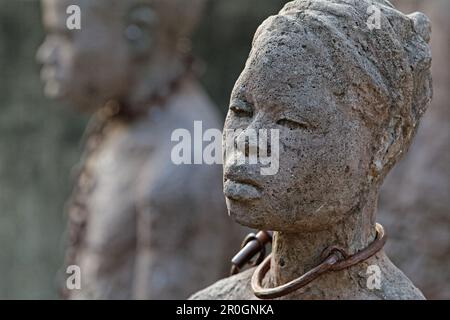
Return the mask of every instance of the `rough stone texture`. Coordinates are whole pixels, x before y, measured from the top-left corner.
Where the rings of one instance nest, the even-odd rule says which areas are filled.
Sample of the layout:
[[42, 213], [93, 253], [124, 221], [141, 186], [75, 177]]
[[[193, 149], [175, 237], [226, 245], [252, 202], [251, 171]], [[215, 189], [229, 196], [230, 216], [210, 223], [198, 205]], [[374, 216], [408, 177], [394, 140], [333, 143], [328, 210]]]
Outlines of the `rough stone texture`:
[[[232, 161], [233, 154], [227, 154], [224, 170], [225, 188], [229, 213], [239, 223], [249, 227], [275, 231], [270, 270], [265, 278], [265, 286], [272, 287], [283, 284], [298, 277], [320, 263], [323, 250], [332, 245], [344, 247], [350, 255], [361, 250], [374, 240], [376, 209], [379, 189], [386, 175], [409, 148], [419, 123], [431, 100], [431, 53], [428, 45], [430, 25], [428, 19], [422, 14], [418, 13], [407, 16], [396, 10], [387, 1], [357, 0], [301, 0], [288, 3], [280, 13], [267, 19], [256, 32], [250, 57], [233, 91], [225, 129], [244, 129], [235, 136], [237, 144], [252, 130], [278, 129], [280, 134], [280, 171], [274, 176], [260, 176], [260, 165], [237, 164]], [[423, 295], [382, 251], [370, 259], [346, 270], [325, 275], [284, 299], [423, 299]], [[216, 284], [193, 297], [197, 299], [216, 298], [248, 299], [253, 297], [249, 286], [250, 271]], [[366, 272], [371, 264], [381, 269], [381, 290], [368, 289]], [[369, 30], [367, 8], [374, 4], [382, 10], [381, 29]], [[263, 148], [272, 150], [273, 146], [255, 146], [250, 139], [247, 157], [253, 152], [265, 154]], [[235, 190], [242, 190], [237, 196]]]
[[394, 3], [404, 12], [422, 11], [432, 20], [433, 32], [431, 43], [433, 55], [432, 73], [433, 77], [433, 101], [419, 128], [417, 136], [408, 154], [387, 178], [380, 195], [379, 219], [387, 229], [390, 235], [390, 240], [387, 244], [386, 250], [393, 260], [422, 291], [428, 299], [450, 299], [450, 165], [450, 104], [450, 71], [448, 67], [450, 56], [450, 21], [448, 17], [450, 10], [450, 2], [446, 0], [422, 1], [401, 0]]
[[[69, 207], [69, 247], [67, 251], [67, 264], [81, 266], [82, 289], [68, 292], [68, 299], [180, 299], [226, 275], [229, 258], [239, 245], [242, 232], [227, 219], [224, 199], [220, 189], [221, 177], [219, 166], [175, 166], [171, 160], [171, 133], [178, 128], [192, 130], [195, 119], [203, 121], [203, 129], [221, 128], [215, 108], [184, 63], [190, 47], [187, 39], [198, 17], [201, 1], [190, 1], [188, 5], [183, 1], [133, 1], [43, 0], [43, 15], [48, 34], [38, 53], [38, 59], [43, 65], [42, 74], [46, 94], [53, 98], [69, 101], [82, 111], [96, 112], [87, 135], [86, 150], [72, 200]], [[66, 8], [71, 4], [80, 5], [82, 14], [82, 30], [66, 31]]]

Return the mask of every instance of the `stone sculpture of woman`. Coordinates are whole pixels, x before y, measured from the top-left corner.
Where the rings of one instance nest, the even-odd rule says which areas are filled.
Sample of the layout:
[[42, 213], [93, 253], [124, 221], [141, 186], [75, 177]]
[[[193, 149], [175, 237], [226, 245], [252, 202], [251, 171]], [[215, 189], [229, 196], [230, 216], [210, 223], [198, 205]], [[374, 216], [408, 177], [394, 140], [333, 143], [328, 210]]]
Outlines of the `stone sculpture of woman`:
[[[217, 283], [194, 295], [193, 299], [379, 299], [424, 299], [423, 295], [399, 269], [393, 265], [382, 249], [386, 237], [382, 227], [375, 222], [378, 193], [385, 176], [408, 150], [422, 116], [430, 103], [432, 92], [430, 68], [431, 62], [429, 20], [422, 14], [403, 15], [385, 0], [297, 0], [287, 4], [278, 15], [270, 17], [257, 30], [248, 61], [233, 91], [225, 129], [243, 129], [234, 136], [238, 144], [250, 130], [270, 129], [279, 131], [279, 172], [272, 176], [260, 175], [259, 165], [239, 164], [232, 160], [234, 155], [225, 155], [224, 190], [230, 215], [239, 223], [254, 228], [275, 231], [271, 255], [260, 265]], [[255, 140], [247, 139], [246, 158], [252, 153], [267, 154], [274, 151], [274, 145], [255, 145]], [[369, 28], [368, 19], [379, 9], [379, 28]]]

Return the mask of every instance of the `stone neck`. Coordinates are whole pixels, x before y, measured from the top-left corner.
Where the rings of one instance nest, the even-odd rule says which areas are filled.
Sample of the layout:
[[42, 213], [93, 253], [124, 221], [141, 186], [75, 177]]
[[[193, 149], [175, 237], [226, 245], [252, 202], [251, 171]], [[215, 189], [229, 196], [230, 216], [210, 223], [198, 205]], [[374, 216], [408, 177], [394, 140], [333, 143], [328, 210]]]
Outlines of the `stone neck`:
[[353, 254], [367, 247], [376, 238], [375, 217], [378, 193], [371, 195], [364, 207], [348, 214], [348, 218], [341, 222], [331, 226], [327, 230], [294, 233], [278, 232], [274, 232], [274, 239], [272, 247], [272, 256], [270, 273], [270, 283], [275, 286], [283, 285], [299, 277], [316, 266], [320, 264], [323, 260], [321, 256], [324, 250], [330, 246], [338, 246], [346, 250], [349, 254]]

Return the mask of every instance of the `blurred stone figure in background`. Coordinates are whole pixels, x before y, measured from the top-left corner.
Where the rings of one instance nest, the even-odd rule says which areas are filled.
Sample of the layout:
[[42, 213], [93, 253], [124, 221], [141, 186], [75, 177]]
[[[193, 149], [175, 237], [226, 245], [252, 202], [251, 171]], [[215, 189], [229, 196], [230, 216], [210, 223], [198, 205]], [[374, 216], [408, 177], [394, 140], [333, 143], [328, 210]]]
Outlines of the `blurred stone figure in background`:
[[[45, 86], [45, 92], [49, 97], [70, 102], [80, 110], [95, 113], [86, 135], [85, 152], [69, 209], [67, 264], [81, 267], [81, 290], [66, 291], [68, 299], [180, 299], [226, 275], [229, 259], [241, 240], [241, 232], [229, 222], [221, 190], [222, 180], [220, 166], [175, 166], [171, 160], [171, 134], [177, 128], [192, 129], [195, 120], [202, 121], [203, 129], [222, 128], [215, 108], [193, 75], [189, 38], [200, 15], [203, 1], [167, 0], [95, 0], [42, 0], [43, 20], [48, 35], [36, 55], [43, 67], [41, 75]], [[66, 25], [68, 6], [77, 4], [81, 10], [81, 30], [69, 30]]]
[[[280, 169], [276, 176], [261, 176], [257, 165], [238, 165], [224, 161], [225, 192], [229, 213], [237, 222], [249, 227], [275, 231], [271, 255], [258, 267], [221, 281], [193, 296], [194, 299], [424, 299], [422, 293], [390, 260], [382, 249], [385, 240], [382, 227], [375, 224], [379, 191], [387, 174], [410, 148], [421, 119], [430, 103], [432, 97], [430, 34], [430, 20], [422, 13], [404, 15], [385, 0], [298, 0], [287, 3], [279, 14], [267, 19], [256, 32], [248, 61], [233, 90], [225, 129], [244, 130], [235, 137], [237, 145], [242, 144], [246, 131], [265, 129], [279, 129]], [[378, 5], [383, 12], [380, 30], [370, 30], [367, 26], [367, 7]], [[246, 142], [249, 150], [262, 155], [274, 152], [273, 148]], [[372, 287], [369, 270], [377, 270], [378, 284]]]
[[448, 16], [450, 12], [450, 1], [444, 0], [425, 1], [421, 0], [397, 0], [393, 3], [404, 12], [422, 11], [431, 19], [433, 26], [431, 45], [433, 54], [433, 64], [432, 68], [434, 93], [433, 102], [423, 120], [411, 150], [387, 178], [380, 197], [380, 221], [385, 225], [391, 236], [386, 248], [396, 264], [407, 274], [429, 299], [450, 299], [450, 149], [449, 145], [450, 137], [450, 70], [448, 65], [450, 60], [450, 43], [449, 39], [450, 23]]

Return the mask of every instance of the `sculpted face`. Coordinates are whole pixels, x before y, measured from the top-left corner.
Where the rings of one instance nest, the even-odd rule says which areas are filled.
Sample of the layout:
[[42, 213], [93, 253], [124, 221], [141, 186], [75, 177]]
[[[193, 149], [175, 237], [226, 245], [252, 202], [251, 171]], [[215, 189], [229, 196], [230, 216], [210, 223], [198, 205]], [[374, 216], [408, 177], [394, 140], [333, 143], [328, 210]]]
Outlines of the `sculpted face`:
[[229, 213], [237, 222], [250, 227], [278, 231], [320, 230], [347, 217], [360, 203], [361, 191], [367, 184], [372, 152], [370, 148], [372, 139], [370, 131], [351, 108], [338, 104], [326, 76], [331, 64], [322, 48], [312, 41], [307, 42], [299, 35], [297, 40], [285, 36], [282, 29], [264, 30], [254, 44], [248, 61], [232, 93], [230, 106], [225, 125], [225, 130], [241, 129], [246, 130], [279, 129], [279, 172], [275, 175], [260, 175], [260, 165], [239, 164], [225, 161], [224, 174], [225, 192]]
[[[89, 1], [83, 0], [43, 0], [43, 20], [47, 35], [45, 40], [38, 52], [37, 57], [42, 66], [41, 77], [45, 87], [45, 92], [48, 97], [68, 100], [80, 108], [90, 110], [101, 106], [110, 99], [118, 99], [127, 92], [130, 78], [130, 55], [124, 34], [124, 22], [119, 19], [113, 17], [106, 7], [100, 10]], [[68, 30], [66, 22], [69, 15], [65, 12], [70, 4], [80, 5], [81, 11], [81, 30]]]

